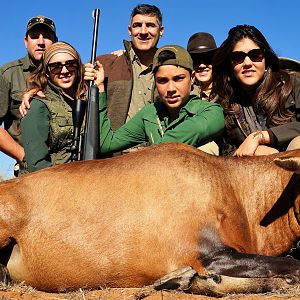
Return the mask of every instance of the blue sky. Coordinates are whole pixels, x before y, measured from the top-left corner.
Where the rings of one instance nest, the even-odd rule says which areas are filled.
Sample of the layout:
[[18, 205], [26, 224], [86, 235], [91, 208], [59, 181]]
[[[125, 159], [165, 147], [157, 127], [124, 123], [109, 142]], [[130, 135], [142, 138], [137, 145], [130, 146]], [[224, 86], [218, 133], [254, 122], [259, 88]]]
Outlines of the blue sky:
[[[56, 24], [59, 39], [71, 43], [80, 53], [84, 62], [89, 61], [92, 41], [92, 12], [95, 7], [100, 9], [100, 19], [97, 54], [109, 53], [114, 50], [123, 48], [122, 39], [128, 39], [127, 26], [129, 22], [129, 16], [133, 7], [140, 3], [147, 3], [157, 5], [163, 13], [163, 21], [165, 28], [165, 33], [158, 46], [166, 44], [176, 44], [186, 47], [188, 38], [194, 33], [199, 31], [210, 32], [215, 38], [218, 46], [225, 39], [230, 28], [239, 24], [248, 24], [253, 25], [260, 29], [278, 56], [300, 60], [300, 45], [299, 22], [300, 0], [283, 1], [275, 0], [256, 0], [246, 1], [236, 0], [230, 1], [218, 0], [210, 1], [188, 0], [135, 1], [117, 0], [113, 1], [109, 0], [57, 0], [45, 1], [31, 0], [23, 1], [19, 0], [15, 1], [1, 1], [1, 10], [0, 27], [2, 40], [0, 44], [0, 65], [10, 61], [24, 56], [26, 52], [23, 41], [27, 22], [32, 16], [43, 15], [53, 18]], [[0, 152], [0, 175], [11, 176], [14, 162], [5, 155]]]

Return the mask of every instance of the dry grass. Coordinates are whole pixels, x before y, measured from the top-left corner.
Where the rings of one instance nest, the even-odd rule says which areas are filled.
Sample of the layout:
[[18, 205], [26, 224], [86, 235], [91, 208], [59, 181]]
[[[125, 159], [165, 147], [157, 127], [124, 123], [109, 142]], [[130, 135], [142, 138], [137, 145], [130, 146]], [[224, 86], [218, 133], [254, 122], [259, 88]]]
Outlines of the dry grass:
[[[152, 300], [211, 300], [216, 298], [199, 295], [192, 295], [177, 291], [154, 291], [148, 288], [140, 289], [112, 288], [97, 290], [79, 290], [74, 292], [64, 293], [50, 293], [42, 292], [24, 284], [5, 285], [0, 283], [0, 300], [15, 300], [19, 299], [30, 300], [98, 300], [135, 300], [139, 299]], [[293, 288], [275, 293], [240, 295], [229, 295], [221, 299], [223, 300], [286, 300], [286, 299], [293, 300], [300, 300], [300, 287], [296, 288]], [[140, 298], [137, 296], [143, 296]]]

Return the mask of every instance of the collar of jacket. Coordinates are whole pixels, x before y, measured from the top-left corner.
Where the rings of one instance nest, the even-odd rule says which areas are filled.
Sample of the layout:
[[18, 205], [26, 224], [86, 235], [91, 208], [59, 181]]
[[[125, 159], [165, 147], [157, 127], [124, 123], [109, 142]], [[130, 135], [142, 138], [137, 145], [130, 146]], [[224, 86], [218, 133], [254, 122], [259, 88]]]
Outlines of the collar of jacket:
[[65, 93], [62, 88], [61, 88], [49, 81], [48, 82], [45, 93], [48, 94], [53, 93], [57, 94], [61, 96], [68, 101], [71, 101], [75, 99]]
[[[132, 63], [135, 59], [139, 61], [140, 64], [140, 60], [139, 58], [135, 52], [132, 46], [132, 42], [131, 41], [123, 40], [123, 42], [125, 50], [125, 55], [128, 60]], [[133, 51], [134, 55], [131, 59], [130, 54], [131, 49]], [[151, 67], [152, 69], [152, 64], [148, 67]]]
[[[205, 100], [201, 100], [198, 96], [190, 96], [188, 101], [186, 103], [180, 110], [179, 117], [168, 125], [172, 125], [186, 116], [186, 115], [187, 114], [192, 116], [192, 115], [196, 115], [198, 107], [197, 102], [198, 101], [203, 101]], [[157, 113], [157, 115], [152, 115], [147, 116], [143, 117], [150, 122], [155, 123], [157, 123], [157, 116], [158, 114], [160, 120], [161, 119], [162, 119], [169, 116], [167, 109], [163, 102], [159, 100], [154, 103], [154, 108], [156, 109]], [[185, 110], [186, 114], [181, 113]]]
[[36, 67], [32, 62], [28, 54], [23, 58], [23, 71], [27, 71], [31, 72], [36, 69]]
[[130, 56], [129, 54], [131, 49], [133, 49], [132, 47], [132, 43], [130, 41], [124, 40], [123, 39], [124, 49], [125, 47], [125, 52], [124, 54], [128, 61], [129, 60], [130, 62]]

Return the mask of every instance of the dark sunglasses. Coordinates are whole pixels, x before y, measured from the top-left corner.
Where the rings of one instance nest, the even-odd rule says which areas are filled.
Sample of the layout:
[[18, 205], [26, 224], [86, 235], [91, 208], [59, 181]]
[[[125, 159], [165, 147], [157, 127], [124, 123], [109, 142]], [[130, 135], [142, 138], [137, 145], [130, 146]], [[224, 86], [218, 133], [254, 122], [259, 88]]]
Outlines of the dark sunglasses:
[[48, 68], [51, 73], [55, 75], [60, 74], [64, 66], [71, 74], [71, 72], [75, 72], [78, 68], [78, 62], [75, 58], [74, 60], [69, 60], [64, 63], [58, 62], [48, 63]]
[[213, 55], [209, 54], [199, 54], [197, 55], [191, 55], [192, 57], [193, 62], [193, 66], [196, 67], [202, 64], [207, 65], [211, 65], [212, 63], [212, 59]]
[[265, 55], [264, 50], [262, 49], [253, 49], [246, 53], [242, 51], [235, 51], [231, 53], [231, 62], [235, 65], [243, 63], [246, 57], [248, 56], [252, 62], [260, 62], [264, 59]]

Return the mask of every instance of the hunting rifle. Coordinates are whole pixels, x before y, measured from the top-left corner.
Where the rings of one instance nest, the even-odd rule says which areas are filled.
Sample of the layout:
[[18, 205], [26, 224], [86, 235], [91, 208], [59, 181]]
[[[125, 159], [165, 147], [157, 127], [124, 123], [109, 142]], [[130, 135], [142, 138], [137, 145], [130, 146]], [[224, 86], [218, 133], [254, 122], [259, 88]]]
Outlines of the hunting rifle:
[[[76, 99], [73, 104], [73, 108], [72, 113], [74, 130], [73, 133], [73, 142], [70, 151], [72, 152], [71, 159], [72, 161], [79, 160], [89, 160], [96, 159], [97, 154], [99, 150], [99, 105], [98, 101], [99, 97], [99, 93], [98, 86], [91, 81], [90, 80], [88, 90], [87, 101], [84, 101]], [[95, 67], [96, 63], [96, 57], [98, 33], [99, 19], [100, 11], [98, 8], [93, 11], [94, 26], [93, 31], [93, 35], [91, 59], [91, 62]], [[82, 140], [81, 128], [85, 111], [86, 111], [85, 126], [84, 128], [83, 141]]]

